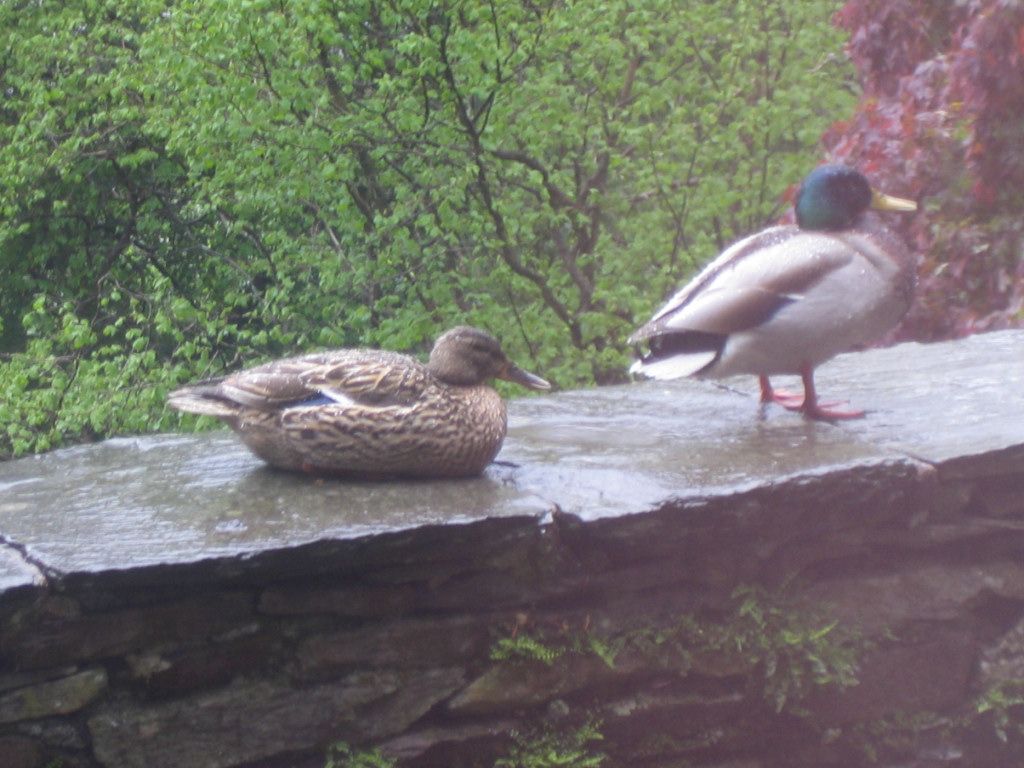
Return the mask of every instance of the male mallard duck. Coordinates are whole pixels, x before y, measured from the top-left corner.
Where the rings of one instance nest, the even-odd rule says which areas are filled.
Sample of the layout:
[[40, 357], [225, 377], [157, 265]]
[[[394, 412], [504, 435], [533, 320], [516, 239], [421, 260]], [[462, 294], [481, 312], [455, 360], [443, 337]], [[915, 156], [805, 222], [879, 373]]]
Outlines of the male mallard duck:
[[[777, 402], [812, 419], [841, 419], [862, 417], [865, 412], [840, 410], [817, 401], [813, 378], [814, 367], [836, 355], [871, 342], [896, 325], [909, 308], [915, 284], [915, 257], [867, 208], [894, 211], [914, 211], [917, 204], [874, 191], [861, 173], [841, 165], [826, 165], [813, 170], [802, 183], [795, 200], [796, 226], [774, 226], [732, 244], [662, 307], [651, 320], [629, 338], [631, 344], [646, 342], [648, 350], [630, 370], [658, 379], [693, 375], [718, 378], [740, 373], [759, 376], [762, 403]], [[773, 391], [768, 377], [775, 374], [800, 374], [805, 396]]]
[[512, 364], [492, 335], [475, 328], [460, 325], [438, 337], [426, 366], [409, 356], [387, 351], [364, 349], [346, 349], [316, 353], [274, 361], [218, 379], [181, 388], [169, 394], [168, 405], [183, 411], [217, 417], [232, 427], [255, 454], [274, 466], [313, 473], [371, 477], [459, 477], [479, 474], [499, 451], [506, 432], [506, 405], [487, 381], [502, 377], [535, 390], [549, 390], [549, 382]]

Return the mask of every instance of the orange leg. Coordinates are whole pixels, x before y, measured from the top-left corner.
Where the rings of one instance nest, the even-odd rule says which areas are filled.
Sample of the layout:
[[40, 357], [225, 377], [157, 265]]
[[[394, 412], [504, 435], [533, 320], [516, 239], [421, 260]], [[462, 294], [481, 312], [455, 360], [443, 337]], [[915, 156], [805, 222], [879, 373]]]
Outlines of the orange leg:
[[759, 375], [760, 391], [760, 401], [762, 404], [773, 403], [777, 403], [790, 410], [800, 410], [804, 401], [804, 396], [784, 390], [777, 390], [772, 387], [768, 376], [764, 375]]
[[803, 403], [800, 410], [806, 418], [826, 421], [862, 418], [866, 415], [863, 410], [841, 410], [834, 407], [838, 402], [821, 403], [817, 402], [817, 396], [813, 378], [813, 369], [810, 365], [805, 363], [801, 368], [801, 375], [805, 393]]
[[801, 412], [806, 418], [827, 421], [862, 418], [865, 414], [863, 410], [841, 410], [836, 407], [841, 401], [819, 403], [813, 378], [813, 369], [808, 363], [800, 367], [804, 392], [802, 397], [794, 393], [773, 389], [767, 375], [759, 375], [760, 392], [760, 403], [776, 402], [789, 410]]

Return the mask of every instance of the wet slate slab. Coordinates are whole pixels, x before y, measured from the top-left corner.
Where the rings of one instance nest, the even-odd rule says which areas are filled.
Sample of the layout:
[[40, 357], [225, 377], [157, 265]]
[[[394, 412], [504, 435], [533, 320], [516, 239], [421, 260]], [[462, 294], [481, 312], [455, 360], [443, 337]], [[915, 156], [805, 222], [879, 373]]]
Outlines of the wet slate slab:
[[977, 335], [952, 342], [929, 344], [908, 343], [842, 357], [822, 368], [819, 383], [823, 395], [844, 397], [868, 411], [868, 418], [841, 424], [841, 429], [851, 437], [901, 452], [951, 471], [976, 463], [978, 459], [1002, 455], [1019, 470], [1024, 440], [1024, 332], [1004, 331]]
[[251, 555], [268, 550], [285, 549], [324, 540], [355, 539], [434, 524], [463, 523], [494, 517], [543, 514], [543, 503], [506, 482], [500, 469], [486, 478], [470, 481], [384, 484], [322, 481], [269, 469], [251, 455], [228, 431], [194, 435], [167, 435], [118, 439], [0, 464], [0, 488], [8, 488], [0, 504], [0, 532], [58, 573], [93, 572]]
[[[311, 479], [270, 470], [253, 458], [229, 432], [125, 438], [0, 464], [0, 533], [33, 561], [62, 574], [109, 572], [203, 561], [244, 561], [269, 551], [431, 531], [433, 526], [497, 525], [510, 537], [547, 520], [555, 509], [588, 520], [635, 514], [673, 502], [735, 495], [864, 466], [903, 477], [920, 460], [955, 470], [978, 457], [1004, 454], [1016, 461], [1024, 440], [1024, 332], [1001, 332], [935, 345], [905, 345], [843, 356], [822, 368], [817, 380], [824, 397], [841, 396], [870, 411], [865, 420], [838, 424], [811, 423], [778, 407], [761, 408], [755, 401], [753, 380], [649, 382], [516, 400], [510, 404], [510, 433], [498, 462], [476, 480], [380, 484]], [[36, 576], [24, 556], [0, 545], [0, 589], [29, 584]]]

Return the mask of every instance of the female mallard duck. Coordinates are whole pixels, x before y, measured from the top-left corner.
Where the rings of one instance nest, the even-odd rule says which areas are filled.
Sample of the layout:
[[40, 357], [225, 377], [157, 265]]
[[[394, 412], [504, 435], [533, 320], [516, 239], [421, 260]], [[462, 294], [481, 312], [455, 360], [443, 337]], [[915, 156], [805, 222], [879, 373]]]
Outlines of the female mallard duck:
[[[828, 165], [817, 168], [804, 179], [795, 199], [796, 226], [775, 226], [748, 237], [729, 247], [671, 299], [629, 339], [630, 344], [646, 342], [648, 350], [630, 369], [657, 379], [692, 375], [718, 378], [742, 373], [759, 376], [762, 403], [777, 402], [812, 419], [832, 420], [862, 417], [865, 412], [842, 410], [818, 402], [812, 377], [815, 367], [839, 353], [855, 349], [874, 340], [896, 325], [909, 308], [915, 284], [915, 260], [905, 246], [868, 209], [914, 211], [916, 203], [873, 191], [864, 175], [844, 166]], [[769, 375], [797, 374], [802, 377], [804, 396], [772, 390]]]
[[492, 335], [473, 327], [459, 326], [438, 337], [426, 366], [406, 355], [381, 350], [346, 349], [316, 353], [274, 361], [215, 380], [203, 382], [171, 392], [167, 401], [175, 409], [219, 418], [235, 430], [254, 453], [274, 466], [306, 472], [375, 478], [396, 477], [457, 477], [478, 475], [497, 454], [506, 433], [506, 407], [497, 392], [486, 383], [493, 378], [503, 378], [537, 390], [549, 390], [550, 383], [512, 364]]

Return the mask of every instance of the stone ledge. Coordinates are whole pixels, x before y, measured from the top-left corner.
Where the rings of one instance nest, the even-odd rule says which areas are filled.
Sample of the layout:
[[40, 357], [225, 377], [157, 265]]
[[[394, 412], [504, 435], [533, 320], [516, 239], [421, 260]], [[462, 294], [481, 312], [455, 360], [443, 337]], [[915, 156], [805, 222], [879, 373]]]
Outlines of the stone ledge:
[[[1005, 332], [932, 346], [908, 345], [843, 357], [821, 370], [820, 389], [870, 410], [867, 420], [832, 426], [755, 404], [752, 382], [643, 384], [513, 401], [506, 449], [483, 478], [464, 482], [375, 484], [316, 481], [266, 470], [225, 433], [121, 439], [0, 465], [0, 765], [35, 768], [56, 757], [85, 768], [189, 764], [197, 768], [321, 766], [324, 747], [335, 739], [388, 748], [410, 766], [453, 765], [482, 749], [498, 749], [514, 724], [576, 722], [589, 712], [608, 723], [604, 751], [628, 765], [775, 766], [771, 754], [791, 754], [790, 766], [858, 765], [844, 740], [899, 713], [950, 723], [977, 717], [979, 697], [1024, 685], [1024, 387], [1024, 333]], [[709, 646], [683, 648], [670, 664], [623, 650], [614, 663], [579, 648], [672, 634], [682, 620], [691, 643], [737, 605], [737, 589], [753, 587], [806, 607], [865, 640], [854, 688], [823, 687], [801, 700], [809, 717], [777, 712], [755, 692], [765, 662]], [[1005, 765], [1005, 755], [974, 731], [949, 729], [940, 746], [972, 768]], [[931, 765], [934, 732], [887, 746], [879, 765]], [[520, 637], [555, 646], [549, 663], [492, 660], [495, 644]], [[659, 743], [635, 736], [653, 728]]]

